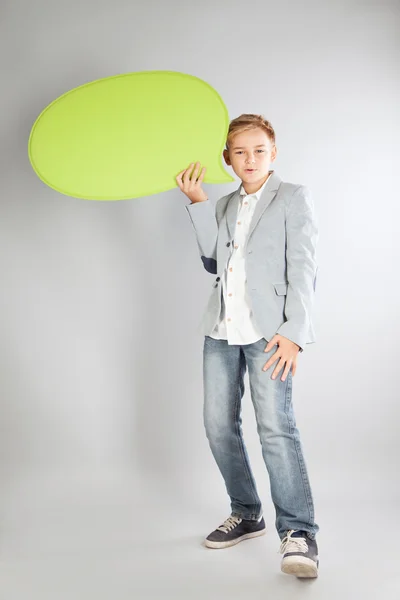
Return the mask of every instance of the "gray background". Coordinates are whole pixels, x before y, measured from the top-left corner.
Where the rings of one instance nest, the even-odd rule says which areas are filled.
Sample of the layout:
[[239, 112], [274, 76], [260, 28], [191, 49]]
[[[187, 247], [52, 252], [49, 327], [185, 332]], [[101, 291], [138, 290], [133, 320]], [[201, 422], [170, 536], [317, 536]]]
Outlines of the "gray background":
[[[394, 1], [298, 2], [163, 2], [3, 0], [1, 6], [1, 178], [1, 276], [0, 595], [8, 600], [27, 598], [54, 599], [120, 598], [287, 598], [296, 593], [312, 598], [398, 598], [400, 594], [398, 523], [399, 392], [396, 380], [399, 332], [399, 195], [393, 167], [399, 160], [399, 3]], [[37, 116], [48, 103], [75, 86], [119, 73], [160, 69], [181, 71], [204, 79], [220, 93], [232, 119], [243, 112], [263, 113], [276, 129], [278, 154], [274, 167], [284, 180], [308, 185], [313, 193], [320, 229], [315, 325], [318, 341], [300, 356], [294, 387], [294, 404], [314, 493], [322, 569], [318, 581], [304, 583], [279, 573], [279, 542], [246, 379], [243, 418], [248, 448], [264, 505], [268, 535], [219, 553], [202, 548], [202, 539], [230, 513], [223, 483], [208, 447], [202, 424], [202, 337], [198, 327], [214, 278], [203, 269], [185, 206], [188, 200], [178, 189], [134, 200], [104, 203], [67, 198], [46, 187], [33, 173], [27, 157], [27, 138]], [[213, 202], [237, 187], [236, 183], [204, 186]]]

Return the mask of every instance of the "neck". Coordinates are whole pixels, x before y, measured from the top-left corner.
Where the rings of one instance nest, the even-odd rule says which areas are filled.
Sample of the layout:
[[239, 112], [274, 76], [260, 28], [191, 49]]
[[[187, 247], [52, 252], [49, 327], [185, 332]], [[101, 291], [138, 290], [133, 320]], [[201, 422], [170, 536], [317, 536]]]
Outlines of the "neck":
[[274, 171], [269, 171], [267, 175], [261, 180], [253, 183], [242, 182], [243, 187], [247, 195], [248, 194], [253, 194], [257, 192], [264, 184], [273, 172]]

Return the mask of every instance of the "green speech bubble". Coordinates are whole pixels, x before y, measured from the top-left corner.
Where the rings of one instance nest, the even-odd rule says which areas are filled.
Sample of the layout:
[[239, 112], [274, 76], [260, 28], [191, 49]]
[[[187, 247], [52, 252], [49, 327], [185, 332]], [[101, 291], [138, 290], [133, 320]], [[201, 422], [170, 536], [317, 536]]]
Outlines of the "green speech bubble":
[[37, 175], [47, 185], [65, 195], [92, 200], [121, 200], [154, 194], [177, 187], [175, 176], [192, 162], [199, 161], [207, 168], [204, 183], [222, 183], [235, 181], [222, 166], [222, 153], [229, 125], [228, 112], [220, 96], [209, 84], [194, 76], [172, 71], [144, 71], [103, 78], [75, 88], [56, 99], [42, 111], [32, 127], [28, 147], [29, 159]]

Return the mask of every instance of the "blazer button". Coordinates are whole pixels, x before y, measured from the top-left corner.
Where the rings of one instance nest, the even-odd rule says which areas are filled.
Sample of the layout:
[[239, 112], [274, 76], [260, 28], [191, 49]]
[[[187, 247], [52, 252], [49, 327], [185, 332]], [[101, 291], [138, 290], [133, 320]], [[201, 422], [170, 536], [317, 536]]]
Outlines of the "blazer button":
[[220, 277], [218, 277], [217, 276], [216, 281], [219, 281], [220, 279]]
[[226, 246], [229, 247], [230, 246], [230, 242], [227, 242]]

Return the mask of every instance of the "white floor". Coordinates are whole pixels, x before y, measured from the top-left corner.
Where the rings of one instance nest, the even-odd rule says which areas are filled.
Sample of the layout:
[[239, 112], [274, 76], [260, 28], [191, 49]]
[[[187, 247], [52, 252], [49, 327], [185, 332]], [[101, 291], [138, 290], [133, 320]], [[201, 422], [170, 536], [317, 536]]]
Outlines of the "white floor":
[[318, 537], [321, 564], [319, 579], [302, 581], [280, 572], [279, 540], [275, 531], [271, 505], [264, 512], [268, 530], [266, 535], [225, 550], [209, 550], [202, 545], [203, 537], [218, 525], [225, 512], [202, 502], [186, 507], [185, 497], [178, 511], [170, 487], [162, 482], [140, 482], [139, 478], [118, 476], [42, 476], [32, 474], [18, 480], [6, 479], [0, 518], [0, 599], [5, 600], [86, 600], [198, 599], [280, 599], [299, 598], [331, 600], [400, 600], [400, 547], [397, 508], [388, 495], [364, 493], [359, 503], [355, 494], [351, 503], [339, 495], [337, 485], [333, 485], [320, 500], [319, 520], [325, 524]]

